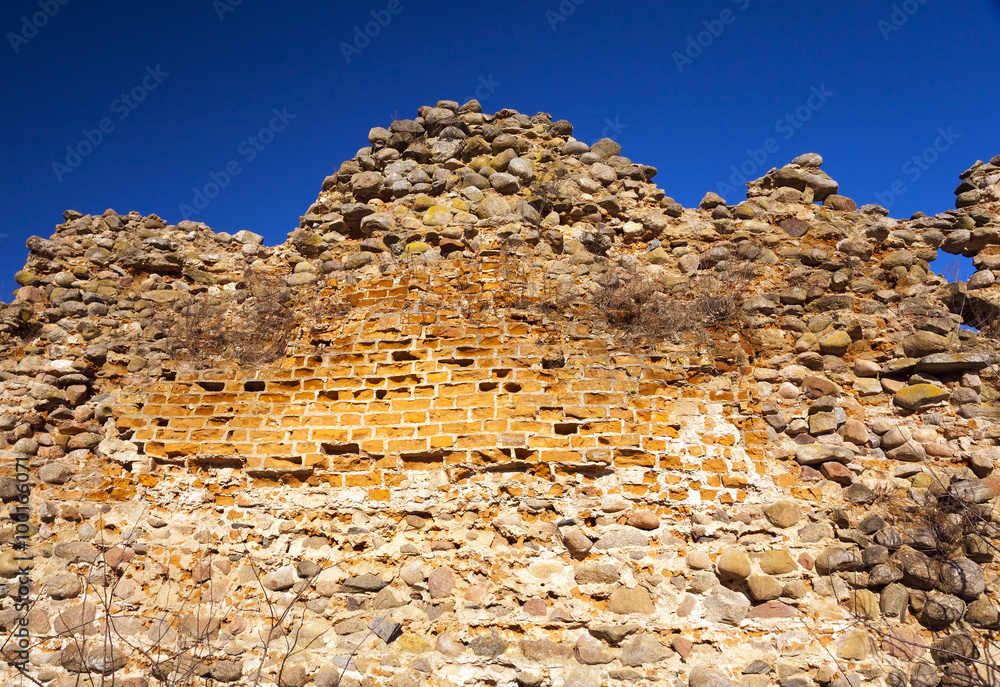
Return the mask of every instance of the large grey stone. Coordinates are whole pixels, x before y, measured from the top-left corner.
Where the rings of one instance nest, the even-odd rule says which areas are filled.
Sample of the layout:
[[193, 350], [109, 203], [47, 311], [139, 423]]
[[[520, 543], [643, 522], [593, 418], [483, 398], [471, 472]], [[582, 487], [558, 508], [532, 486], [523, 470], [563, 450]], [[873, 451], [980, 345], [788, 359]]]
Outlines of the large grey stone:
[[651, 614], [655, 612], [655, 607], [649, 593], [642, 587], [629, 588], [621, 587], [611, 596], [608, 608], [610, 612], [621, 615], [634, 613], [643, 614]]
[[723, 580], [734, 579], [743, 579], [749, 576], [751, 572], [750, 562], [743, 550], [735, 547], [730, 547], [723, 550], [719, 555], [716, 562], [718, 573]]
[[637, 634], [623, 645], [621, 657], [622, 664], [635, 667], [659, 662], [671, 656], [673, 652], [653, 636], [648, 634]]
[[938, 588], [941, 592], [957, 596], [967, 600], [973, 600], [980, 596], [985, 590], [985, 575], [978, 564], [967, 558], [957, 558], [948, 560], [942, 562], [939, 569]]
[[617, 566], [607, 563], [600, 564], [596, 563], [577, 567], [574, 572], [574, 578], [577, 583], [582, 585], [589, 584], [605, 584], [616, 583], [621, 578]]
[[966, 606], [962, 600], [955, 596], [933, 591], [928, 594], [923, 608], [915, 614], [918, 620], [927, 627], [934, 628], [941, 628], [946, 627], [961, 618], [965, 612]]
[[894, 398], [896, 405], [908, 410], [914, 410], [948, 400], [950, 392], [946, 389], [935, 384], [925, 383], [919, 383], [904, 387], [897, 392]]
[[947, 337], [927, 331], [920, 331], [903, 339], [902, 345], [905, 355], [912, 358], [922, 358], [926, 356], [947, 351], [951, 344], [951, 340]]
[[939, 353], [925, 356], [917, 362], [916, 368], [917, 372], [926, 372], [937, 375], [937, 374], [967, 370], [981, 370], [989, 366], [992, 361], [993, 356], [985, 352], [969, 352], [967, 353]]
[[235, 682], [241, 677], [243, 668], [242, 661], [237, 661], [225, 659], [213, 661], [209, 667], [209, 673], [214, 680], [225, 683]]
[[599, 665], [609, 663], [615, 659], [615, 654], [601, 641], [588, 632], [584, 632], [579, 638], [574, 648], [575, 655], [579, 662], [586, 665]]
[[53, 576], [46, 581], [44, 589], [46, 593], [54, 599], [60, 600], [65, 599], [74, 598], [82, 592], [83, 588], [83, 584], [78, 576], [64, 573]]
[[796, 447], [796, 460], [802, 465], [814, 465], [823, 463], [829, 461], [835, 461], [843, 463], [848, 463], [853, 460], [854, 454], [850, 449], [840, 446], [821, 444], [807, 444]]
[[965, 480], [954, 483], [949, 487], [948, 491], [953, 497], [966, 503], [975, 504], [985, 503], [995, 498], [995, 494], [992, 488], [984, 482], [976, 479], [974, 480]]
[[616, 156], [621, 153], [621, 145], [614, 141], [608, 138], [602, 138], [590, 147], [590, 152], [595, 153], [602, 158], [606, 159], [610, 157]]
[[880, 609], [883, 616], [890, 618], [902, 619], [904, 613], [906, 609], [909, 597], [909, 593], [906, 587], [901, 584], [893, 583], [886, 586], [882, 591], [880, 595]]
[[733, 682], [725, 675], [721, 671], [705, 666], [694, 666], [689, 673], [688, 682], [689, 687], [735, 687]]
[[904, 547], [894, 554], [895, 563], [903, 574], [902, 582], [911, 587], [919, 589], [933, 589], [937, 585], [939, 574], [938, 563], [924, 554], [909, 547]]
[[765, 506], [764, 511], [765, 516], [775, 527], [784, 528], [792, 527], [800, 521], [802, 516], [802, 511], [801, 507], [797, 502], [793, 501], [781, 500]]
[[272, 591], [280, 591], [292, 587], [298, 579], [295, 573], [295, 568], [290, 566], [284, 566], [278, 570], [264, 576], [262, 583], [265, 588]]
[[966, 610], [965, 619], [972, 624], [978, 627], [994, 629], [1000, 625], [1000, 613], [990, 600], [990, 599], [984, 596], [968, 604]]
[[572, 528], [563, 533], [562, 538], [564, 544], [573, 556], [583, 558], [592, 549], [595, 543], [578, 528]]
[[494, 629], [489, 635], [484, 634], [476, 637], [469, 642], [470, 647], [476, 655], [493, 657], [504, 653], [509, 646], [509, 642]]
[[825, 575], [834, 572], [857, 570], [862, 564], [862, 562], [858, 555], [853, 551], [838, 547], [831, 547], [822, 551], [815, 561], [816, 568], [819, 573]]
[[455, 574], [450, 568], [442, 567], [434, 570], [428, 577], [428, 588], [432, 598], [442, 598], [450, 595], [454, 589], [456, 582]]
[[704, 600], [705, 616], [708, 621], [734, 625], [738, 625], [746, 616], [750, 609], [750, 601], [741, 593], [720, 586], [715, 588]]
[[376, 592], [389, 585], [381, 576], [369, 573], [348, 578], [342, 584], [342, 591], [347, 593], [368, 592]]
[[499, 172], [490, 176], [490, 182], [492, 187], [498, 192], [505, 195], [511, 195], [517, 193], [520, 189], [520, 182], [517, 177], [506, 173]]
[[631, 527], [624, 527], [610, 532], [599, 538], [595, 543], [593, 548], [596, 550], [608, 550], [616, 548], [638, 546], [644, 547], [648, 545], [649, 541], [648, 535], [644, 534], [640, 531]]

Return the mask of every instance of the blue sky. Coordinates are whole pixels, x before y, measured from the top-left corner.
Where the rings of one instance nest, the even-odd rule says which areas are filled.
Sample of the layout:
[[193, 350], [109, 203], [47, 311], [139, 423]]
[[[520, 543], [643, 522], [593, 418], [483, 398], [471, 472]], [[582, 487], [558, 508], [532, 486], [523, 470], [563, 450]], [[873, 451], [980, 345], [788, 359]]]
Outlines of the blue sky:
[[[280, 5], [259, 0], [105, 0], [7, 0], [0, 11], [0, 78], [4, 92], [0, 146], [0, 235], [0, 298], [9, 298], [13, 273], [24, 264], [28, 235], [49, 236], [64, 210], [155, 213], [175, 224], [189, 206], [216, 231], [252, 230], [279, 244], [315, 198], [323, 179], [367, 142], [368, 128], [415, 116], [418, 105], [478, 96], [487, 112], [509, 107], [530, 114], [543, 111], [575, 123], [577, 137], [591, 143], [606, 134], [622, 143], [624, 156], [658, 167], [657, 183], [685, 206], [696, 205], [705, 192], [734, 181], [734, 165], [758, 176], [806, 151], [820, 152], [843, 193], [862, 203], [883, 201], [895, 217], [953, 209], [957, 175], [978, 160], [1000, 154], [1000, 78], [1000, 0], [968, 0], [958, 5], [940, 0], [877, 0], [806, 3], [723, 0], [700, 2], [614, 3], [591, 0], [478, 3], [384, 0], [338, 3], [309, 0]], [[196, 191], [229, 175], [228, 184], [202, 209], [195, 208]], [[885, 194], [896, 180], [906, 191], [892, 199]], [[723, 195], [733, 204], [744, 197], [743, 188]]]

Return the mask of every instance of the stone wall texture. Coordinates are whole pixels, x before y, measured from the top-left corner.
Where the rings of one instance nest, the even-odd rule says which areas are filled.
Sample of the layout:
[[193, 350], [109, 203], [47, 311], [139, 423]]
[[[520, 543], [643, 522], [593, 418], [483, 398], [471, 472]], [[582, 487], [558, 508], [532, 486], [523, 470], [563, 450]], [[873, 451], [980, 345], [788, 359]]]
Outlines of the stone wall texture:
[[[51, 238], [32, 237], [14, 302], [0, 308], [0, 542], [0, 624], [5, 684], [82, 685], [448, 685], [768, 687], [995, 684], [992, 634], [1000, 628], [994, 505], [1000, 436], [996, 337], [1000, 307], [1000, 156], [963, 173], [955, 210], [898, 221], [874, 204], [858, 208], [808, 153], [748, 184], [747, 200], [733, 204], [709, 192], [698, 208], [683, 208], [652, 183], [656, 169], [630, 161], [614, 141], [577, 142], [568, 122], [444, 101], [370, 133], [368, 145], [331, 175], [284, 245], [269, 247], [248, 230], [230, 236], [189, 220], [172, 226], [155, 215], [67, 212]], [[942, 252], [973, 258], [974, 276], [952, 284], [929, 268]]]

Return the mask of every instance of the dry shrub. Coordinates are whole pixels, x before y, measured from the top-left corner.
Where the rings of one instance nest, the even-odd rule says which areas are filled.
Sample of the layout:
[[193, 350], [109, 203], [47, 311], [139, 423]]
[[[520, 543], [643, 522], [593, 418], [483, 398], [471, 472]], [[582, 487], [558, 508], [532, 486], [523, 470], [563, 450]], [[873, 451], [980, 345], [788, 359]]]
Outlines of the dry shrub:
[[712, 330], [734, 331], [743, 328], [743, 304], [759, 263], [760, 247], [750, 246], [698, 273], [690, 280], [686, 295], [678, 296], [667, 291], [638, 268], [618, 261], [612, 265], [608, 275], [592, 294], [592, 305], [612, 329], [631, 340], [640, 339], [709, 342]]
[[0, 314], [0, 345], [17, 347], [22, 346], [34, 339], [42, 329], [41, 323], [36, 319], [33, 309], [29, 303], [22, 302], [7, 306]]
[[252, 366], [270, 363], [282, 357], [292, 332], [295, 316], [290, 294], [278, 278], [247, 270], [234, 295], [212, 296], [203, 293], [195, 297], [182, 308], [179, 319], [167, 334], [167, 349], [174, 358], [209, 364], [222, 361], [235, 362], [242, 366]]
[[[930, 559], [929, 567], [936, 572], [951, 559], [966, 557], [982, 565], [990, 564], [1000, 552], [997, 547], [998, 530], [992, 502], [974, 503], [940, 471], [928, 464], [930, 481], [925, 489], [896, 489], [886, 482], [875, 486], [876, 498], [869, 509], [882, 517], [903, 536], [903, 542], [920, 551]], [[948, 628], [938, 628], [934, 638], [898, 632], [899, 617], [866, 618], [851, 603], [853, 596], [839, 599], [841, 604], [860, 626], [882, 641], [883, 651], [889, 646], [910, 651], [914, 657], [908, 660], [895, 653], [904, 668], [891, 668], [885, 683], [894, 687], [939, 684], [950, 687], [996, 687], [1000, 682], [1000, 648], [993, 628], [978, 626], [967, 618]]]
[[551, 212], [565, 210], [569, 206], [564, 185], [569, 175], [569, 170], [563, 163], [549, 163], [541, 168], [529, 188], [530, 196], [529, 204], [539, 213], [538, 223]]

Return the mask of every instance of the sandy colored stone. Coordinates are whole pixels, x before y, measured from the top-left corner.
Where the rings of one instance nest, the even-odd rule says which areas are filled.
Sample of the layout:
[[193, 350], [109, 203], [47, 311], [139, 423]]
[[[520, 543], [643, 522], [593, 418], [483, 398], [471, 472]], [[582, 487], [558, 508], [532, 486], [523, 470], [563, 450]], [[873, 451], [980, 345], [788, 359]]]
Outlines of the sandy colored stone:
[[731, 547], [721, 550], [716, 563], [718, 574], [724, 579], [742, 579], [748, 577], [751, 573], [750, 561], [743, 550]]
[[794, 526], [801, 520], [802, 514], [802, 508], [798, 503], [791, 501], [779, 501], [765, 506], [764, 513], [768, 520], [777, 527], [782, 528], [786, 528]]
[[655, 607], [652, 599], [647, 591], [641, 587], [631, 588], [621, 587], [612, 594], [609, 602], [608, 609], [611, 613], [622, 615], [633, 614], [651, 614], [655, 612]]

